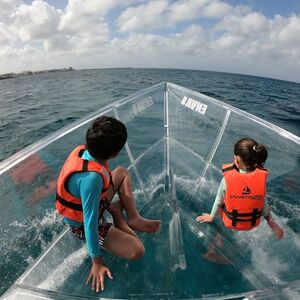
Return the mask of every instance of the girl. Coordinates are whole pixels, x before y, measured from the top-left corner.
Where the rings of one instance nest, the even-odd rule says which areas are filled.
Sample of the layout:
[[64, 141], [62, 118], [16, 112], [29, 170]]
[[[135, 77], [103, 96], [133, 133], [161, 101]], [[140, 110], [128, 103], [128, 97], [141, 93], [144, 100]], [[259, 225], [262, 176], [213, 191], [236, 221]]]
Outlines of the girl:
[[278, 240], [282, 239], [284, 234], [283, 230], [275, 221], [271, 215], [270, 210], [266, 198], [266, 182], [268, 171], [263, 167], [268, 155], [266, 147], [249, 138], [243, 138], [236, 142], [234, 149], [234, 163], [225, 165], [222, 167], [223, 178], [218, 189], [214, 204], [210, 214], [204, 213], [196, 218], [196, 221], [201, 223], [206, 222], [212, 222], [219, 211], [225, 226], [232, 229], [239, 230], [250, 230], [256, 227], [260, 224], [260, 217], [263, 216], [267, 220], [268, 224]]

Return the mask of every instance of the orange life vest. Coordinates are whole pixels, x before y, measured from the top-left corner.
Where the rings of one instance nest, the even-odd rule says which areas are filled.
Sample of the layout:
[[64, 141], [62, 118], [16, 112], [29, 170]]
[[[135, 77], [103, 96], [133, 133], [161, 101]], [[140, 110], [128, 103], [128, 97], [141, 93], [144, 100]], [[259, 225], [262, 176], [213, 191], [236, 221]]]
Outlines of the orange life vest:
[[259, 225], [260, 223], [260, 218], [262, 214], [266, 192], [266, 181], [268, 173], [266, 169], [257, 168], [253, 171], [248, 173], [240, 173], [237, 167], [233, 164], [228, 164], [223, 166], [222, 170], [226, 185], [226, 189], [224, 203], [222, 207], [223, 211], [222, 218], [223, 216], [223, 222], [226, 227], [238, 230], [250, 230]]
[[84, 145], [82, 145], [75, 148], [70, 154], [63, 166], [60, 172], [57, 182], [57, 186], [56, 201], [55, 200], [56, 207], [59, 213], [65, 217], [83, 223], [83, 212], [81, 199], [72, 195], [66, 188], [66, 184], [69, 177], [76, 172], [95, 172], [99, 173], [102, 177], [104, 185], [103, 189], [102, 189], [99, 201], [104, 198], [108, 188], [111, 181], [111, 175], [109, 171], [108, 165], [102, 165], [98, 162], [85, 160], [81, 158], [82, 155], [86, 148]]

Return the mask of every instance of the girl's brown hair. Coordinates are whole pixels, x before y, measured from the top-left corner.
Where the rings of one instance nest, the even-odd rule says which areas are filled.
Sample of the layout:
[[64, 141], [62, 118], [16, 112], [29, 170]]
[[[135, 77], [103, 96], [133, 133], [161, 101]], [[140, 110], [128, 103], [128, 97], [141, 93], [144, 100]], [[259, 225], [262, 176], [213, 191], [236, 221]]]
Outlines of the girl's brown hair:
[[262, 144], [259, 144], [254, 140], [250, 138], [242, 138], [235, 143], [234, 150], [234, 155], [239, 156], [244, 164], [248, 167], [248, 170], [253, 170], [257, 167], [262, 168], [266, 160], [267, 160], [268, 154], [266, 147]]

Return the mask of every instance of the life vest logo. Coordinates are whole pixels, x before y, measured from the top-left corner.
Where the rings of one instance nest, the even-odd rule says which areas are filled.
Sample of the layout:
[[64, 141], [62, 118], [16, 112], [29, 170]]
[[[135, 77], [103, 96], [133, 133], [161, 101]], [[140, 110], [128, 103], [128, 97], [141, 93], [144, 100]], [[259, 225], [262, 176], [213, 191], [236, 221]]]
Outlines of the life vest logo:
[[252, 193], [251, 192], [250, 188], [245, 184], [243, 189], [242, 194], [245, 195]]
[[184, 106], [188, 107], [190, 109], [203, 115], [205, 115], [207, 109], [207, 105], [198, 101], [193, 99], [186, 96], [184, 96], [181, 101], [181, 104]]

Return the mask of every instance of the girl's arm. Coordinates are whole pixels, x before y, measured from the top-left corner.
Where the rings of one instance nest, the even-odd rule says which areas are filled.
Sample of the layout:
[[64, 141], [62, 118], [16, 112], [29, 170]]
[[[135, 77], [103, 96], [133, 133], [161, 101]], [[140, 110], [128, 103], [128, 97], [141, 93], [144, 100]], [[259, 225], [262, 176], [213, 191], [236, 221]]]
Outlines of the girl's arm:
[[284, 235], [284, 231], [283, 230], [275, 221], [271, 214], [269, 205], [268, 205], [267, 201], [267, 197], [265, 197], [263, 210], [262, 215], [266, 219], [269, 226], [273, 232], [275, 236], [278, 240], [280, 240], [282, 239]]
[[226, 188], [226, 183], [224, 179], [225, 178], [223, 178], [219, 186], [212, 209], [210, 214], [206, 213], [204, 213], [196, 218], [196, 221], [201, 223], [206, 222], [212, 222], [217, 214], [219, 209], [222, 205], [224, 201], [224, 199]]

